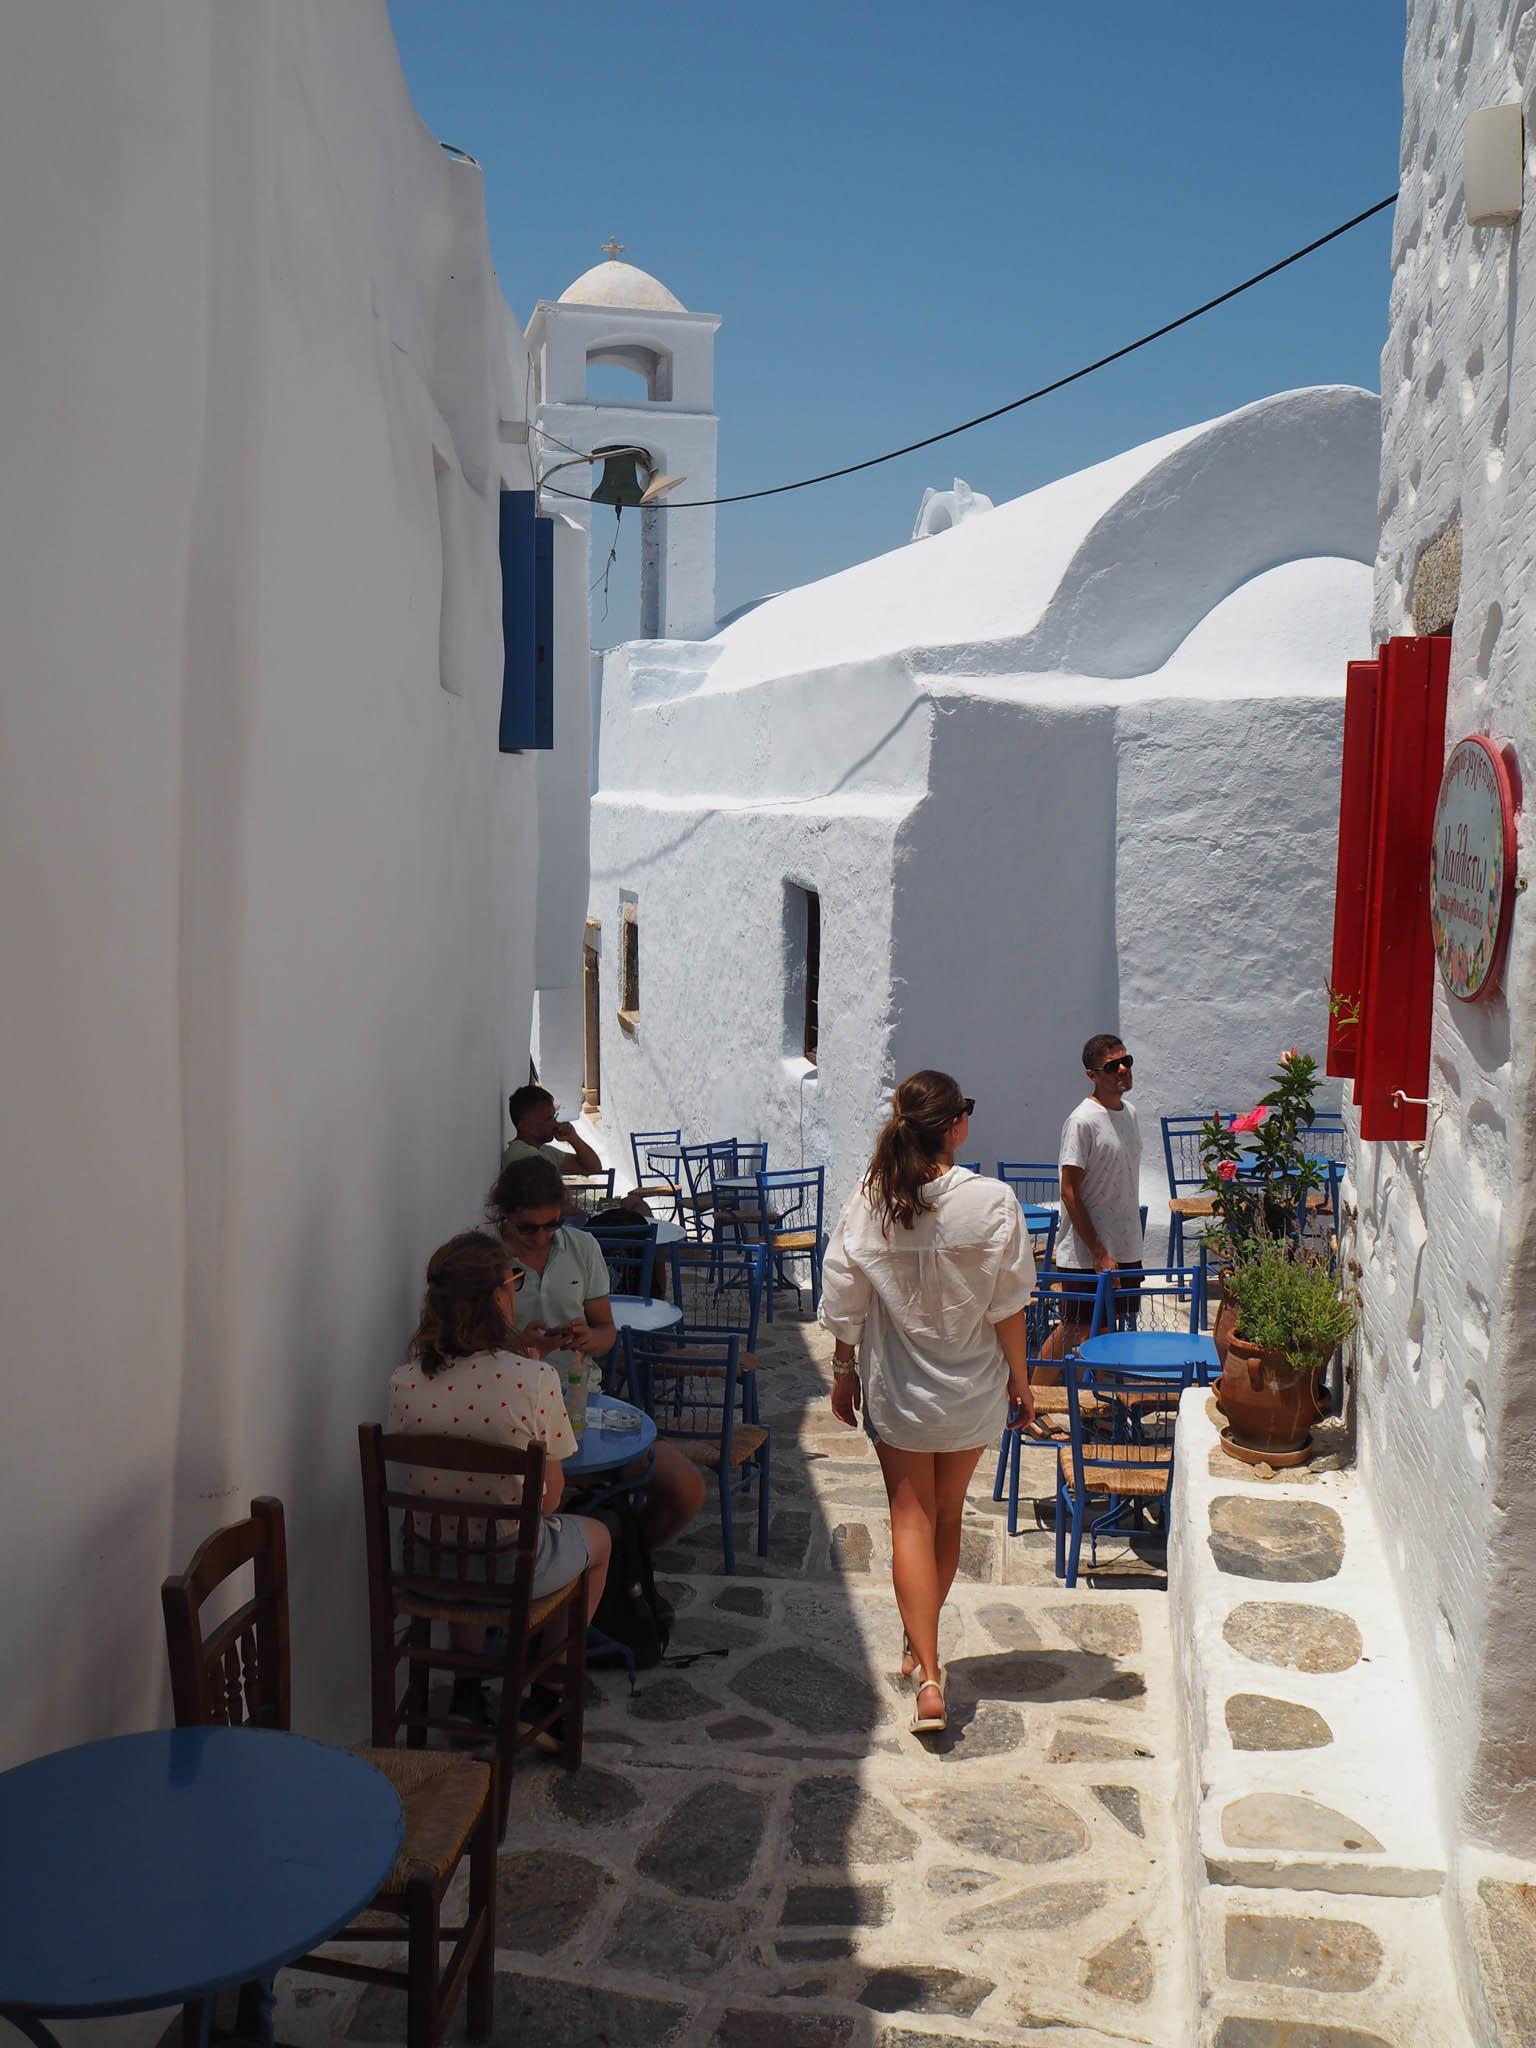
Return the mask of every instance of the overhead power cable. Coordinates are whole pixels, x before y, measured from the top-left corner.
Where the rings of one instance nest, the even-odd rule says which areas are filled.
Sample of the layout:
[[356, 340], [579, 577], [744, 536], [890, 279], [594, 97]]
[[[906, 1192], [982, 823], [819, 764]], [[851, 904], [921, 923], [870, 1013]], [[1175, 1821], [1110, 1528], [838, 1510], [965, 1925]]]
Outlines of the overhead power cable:
[[[944, 430], [870, 458], [789, 483], [702, 500], [667, 499], [665, 509], [673, 511], [734, 504], [797, 491], [876, 467], [935, 445], [1029, 405], [1124, 358], [1223, 305], [1331, 243], [1394, 204], [1398, 195], [1394, 193], [1219, 295], [1113, 351], [1014, 400]], [[549, 495], [577, 498], [580, 494], [551, 491]]]

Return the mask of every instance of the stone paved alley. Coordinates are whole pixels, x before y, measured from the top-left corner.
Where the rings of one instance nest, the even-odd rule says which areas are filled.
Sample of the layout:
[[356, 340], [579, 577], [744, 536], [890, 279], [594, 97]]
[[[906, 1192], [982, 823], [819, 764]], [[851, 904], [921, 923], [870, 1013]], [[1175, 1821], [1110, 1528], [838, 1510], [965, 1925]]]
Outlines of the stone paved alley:
[[[890, 1589], [882, 1487], [871, 1446], [830, 1416], [830, 1340], [815, 1326], [780, 1320], [761, 1345], [762, 1407], [775, 1432], [771, 1556], [757, 1560], [750, 1512], [738, 1520], [739, 1576], [723, 1578], [714, 1506], [658, 1568], [680, 1613], [672, 1650], [728, 1652], [643, 1674], [633, 1699], [622, 1673], [596, 1673], [583, 1770], [573, 1778], [542, 1758], [518, 1770], [502, 1861], [495, 2041], [524, 2048], [575, 2048], [584, 2043], [734, 2048], [938, 2048], [952, 2042], [1183, 2043], [1193, 2038], [1175, 1923], [1169, 1651], [1161, 1579], [1128, 1555], [1068, 1595], [1057, 1588], [1047, 1531], [1010, 1538], [990, 1496], [990, 1460], [978, 1470], [961, 1569], [941, 1643], [951, 1674], [951, 1731], [928, 1747], [907, 1733], [911, 1694], [897, 1679], [901, 1635]], [[403, 1999], [286, 1974], [280, 1981], [279, 2039], [299, 2043], [403, 2040]], [[1051, 1456], [1034, 1457], [1037, 1491], [1048, 1492]]]

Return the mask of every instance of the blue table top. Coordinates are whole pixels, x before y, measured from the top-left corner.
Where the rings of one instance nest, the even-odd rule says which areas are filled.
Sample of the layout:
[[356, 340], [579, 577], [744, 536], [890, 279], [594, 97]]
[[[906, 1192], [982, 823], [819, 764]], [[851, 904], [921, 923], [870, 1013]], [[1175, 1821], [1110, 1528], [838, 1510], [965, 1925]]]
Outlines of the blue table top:
[[0, 1773], [0, 2008], [57, 2016], [131, 2012], [182, 2003], [229, 1985], [262, 1978], [342, 1928], [372, 1899], [398, 1854], [405, 1827], [400, 1801], [389, 1781], [364, 1760], [301, 1736], [265, 1730], [209, 1727], [133, 1734], [63, 1750]]
[[1221, 1368], [1213, 1337], [1204, 1333], [1191, 1335], [1187, 1332], [1130, 1330], [1121, 1332], [1106, 1332], [1086, 1340], [1078, 1348], [1084, 1364], [1166, 1372], [1177, 1376], [1186, 1363], [1200, 1366], [1206, 1378], [1216, 1377]]
[[[585, 1425], [579, 1439], [577, 1455], [561, 1462], [566, 1480], [583, 1478], [620, 1468], [647, 1454], [657, 1435], [655, 1422], [639, 1409], [614, 1397], [592, 1394], [587, 1400]], [[639, 1428], [615, 1429], [604, 1426], [608, 1416], [638, 1419]]]

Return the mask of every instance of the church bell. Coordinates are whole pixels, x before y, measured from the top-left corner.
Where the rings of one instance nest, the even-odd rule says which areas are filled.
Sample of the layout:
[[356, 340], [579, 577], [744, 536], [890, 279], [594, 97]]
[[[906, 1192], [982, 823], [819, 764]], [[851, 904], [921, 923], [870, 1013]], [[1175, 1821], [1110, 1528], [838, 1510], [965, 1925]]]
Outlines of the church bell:
[[611, 505], [617, 509], [640, 506], [645, 488], [650, 479], [649, 466], [641, 477], [641, 459], [632, 450], [605, 455], [601, 477], [591, 493], [591, 503]]

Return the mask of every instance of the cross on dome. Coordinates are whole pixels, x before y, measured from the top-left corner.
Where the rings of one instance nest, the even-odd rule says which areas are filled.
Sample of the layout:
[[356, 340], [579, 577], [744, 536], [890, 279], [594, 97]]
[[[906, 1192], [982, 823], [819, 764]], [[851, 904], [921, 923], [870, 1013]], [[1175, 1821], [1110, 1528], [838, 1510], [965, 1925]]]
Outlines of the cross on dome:
[[607, 243], [602, 246], [602, 253], [606, 254], [611, 261], [617, 261], [619, 255], [625, 250], [626, 245], [618, 244], [615, 237], [611, 234]]

